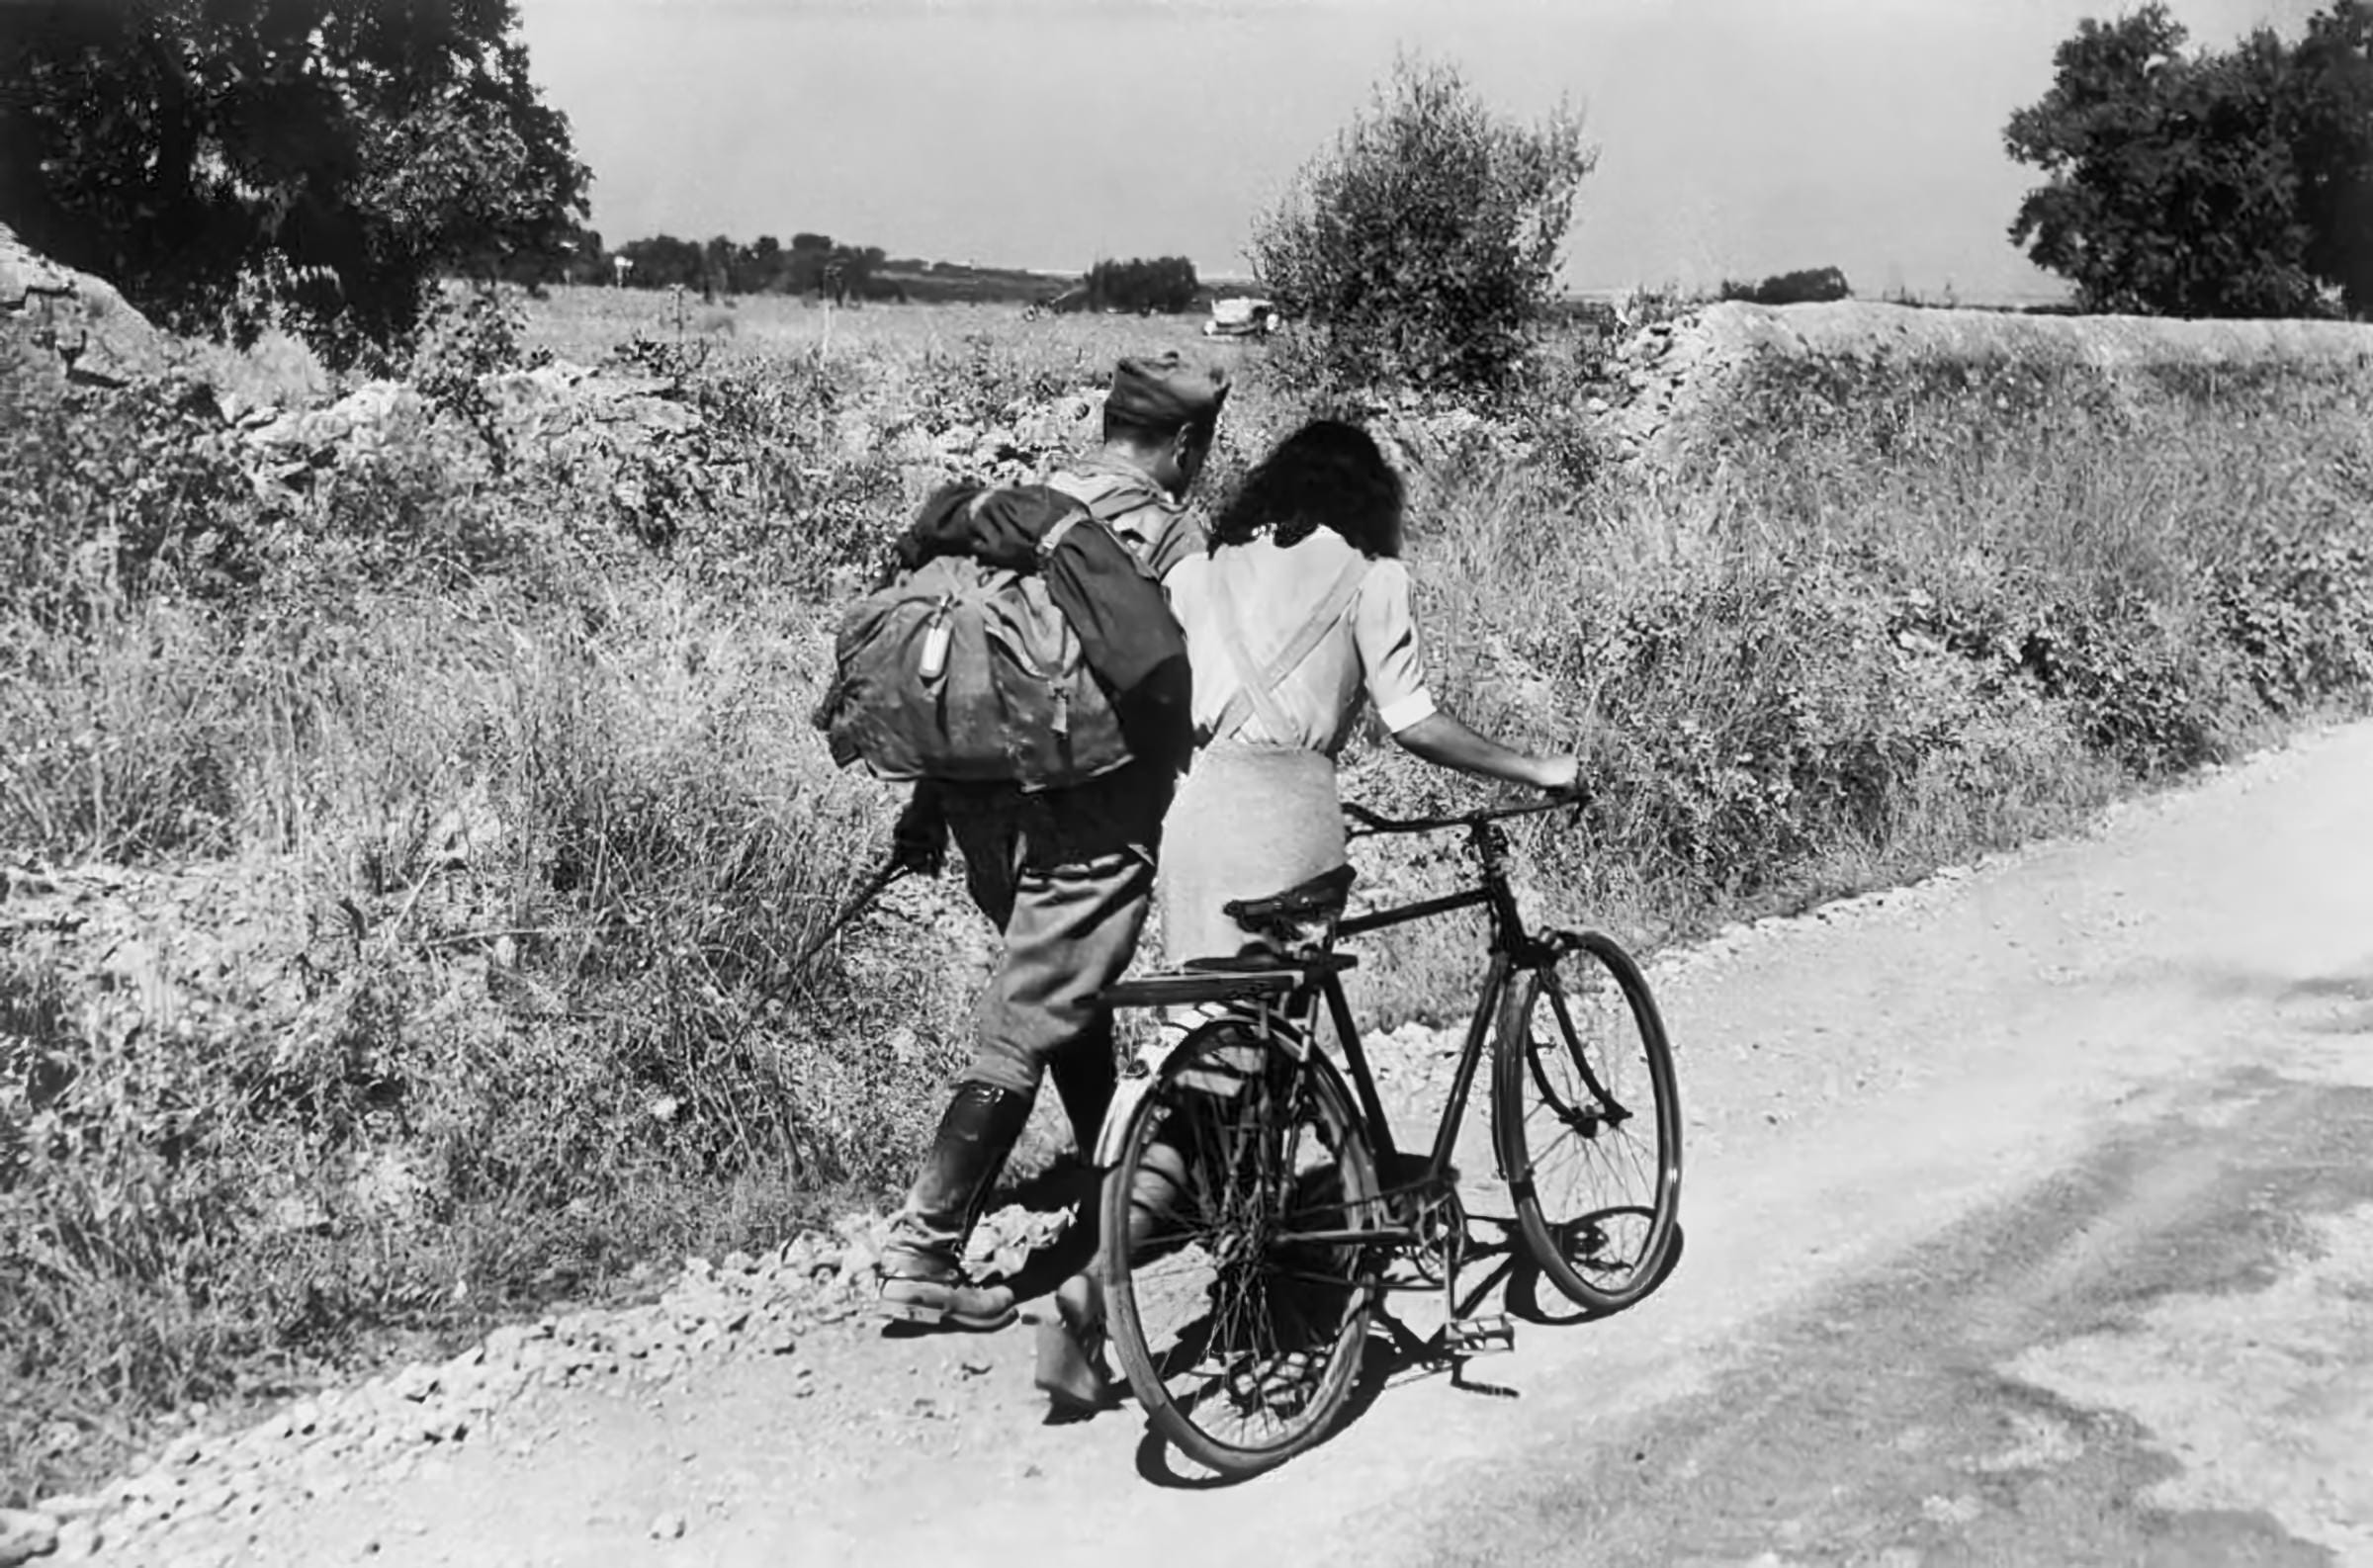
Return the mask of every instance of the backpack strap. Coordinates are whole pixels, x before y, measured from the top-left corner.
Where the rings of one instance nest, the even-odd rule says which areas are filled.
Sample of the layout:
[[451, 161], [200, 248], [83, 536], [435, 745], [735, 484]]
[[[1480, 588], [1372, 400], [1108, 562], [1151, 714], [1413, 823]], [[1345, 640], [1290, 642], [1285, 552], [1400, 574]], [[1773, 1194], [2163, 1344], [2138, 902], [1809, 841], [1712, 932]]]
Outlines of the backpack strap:
[[1075, 527], [1094, 518], [1099, 522], [1105, 520], [1095, 516], [1093, 508], [1074, 502], [1070, 510], [1046, 529], [1036, 545], [1037, 564], [1042, 571], [1063, 540]]
[[1280, 740], [1291, 733], [1292, 722], [1275, 700], [1275, 687], [1307, 658], [1327, 634], [1336, 626], [1365, 577], [1368, 561], [1356, 555], [1346, 566], [1311, 616], [1266, 667], [1258, 665], [1252, 656], [1235, 597], [1223, 593], [1218, 596], [1220, 639], [1236, 669], [1240, 685], [1213, 724], [1212, 740], [1228, 739], [1256, 712], [1273, 736]]

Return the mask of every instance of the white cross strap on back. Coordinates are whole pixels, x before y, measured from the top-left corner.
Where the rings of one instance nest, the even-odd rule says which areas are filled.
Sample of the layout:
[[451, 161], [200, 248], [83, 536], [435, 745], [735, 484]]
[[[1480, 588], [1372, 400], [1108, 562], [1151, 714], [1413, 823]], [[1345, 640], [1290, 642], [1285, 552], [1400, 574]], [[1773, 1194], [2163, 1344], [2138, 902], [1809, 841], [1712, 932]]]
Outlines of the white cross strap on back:
[[1236, 670], [1241, 687], [1224, 706], [1213, 726], [1211, 740], [1229, 739], [1251, 715], [1258, 714], [1273, 740], [1282, 742], [1293, 733], [1291, 720], [1276, 703], [1275, 688], [1304, 661], [1339, 621], [1357, 593], [1370, 563], [1357, 554], [1345, 566], [1315, 611], [1265, 668], [1254, 660], [1235, 597], [1223, 591], [1217, 594], [1221, 640]]

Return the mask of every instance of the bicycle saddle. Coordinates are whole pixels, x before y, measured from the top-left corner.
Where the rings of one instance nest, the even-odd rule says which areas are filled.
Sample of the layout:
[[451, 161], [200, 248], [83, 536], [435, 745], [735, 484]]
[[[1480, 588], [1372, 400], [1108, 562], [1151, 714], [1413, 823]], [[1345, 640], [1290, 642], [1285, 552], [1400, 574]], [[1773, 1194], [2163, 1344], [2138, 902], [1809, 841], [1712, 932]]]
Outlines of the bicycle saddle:
[[1355, 868], [1346, 863], [1281, 892], [1253, 900], [1232, 900], [1223, 905], [1223, 914], [1249, 929], [1257, 929], [1282, 921], [1291, 921], [1315, 915], [1340, 912], [1357, 875]]

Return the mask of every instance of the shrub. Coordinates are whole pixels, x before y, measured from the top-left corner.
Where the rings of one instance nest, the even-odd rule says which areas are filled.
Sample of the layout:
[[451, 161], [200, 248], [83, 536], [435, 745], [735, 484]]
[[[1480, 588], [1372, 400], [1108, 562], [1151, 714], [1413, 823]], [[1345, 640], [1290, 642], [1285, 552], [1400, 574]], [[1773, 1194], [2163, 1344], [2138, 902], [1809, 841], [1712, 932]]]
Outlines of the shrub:
[[1085, 284], [1091, 307], [1130, 311], [1175, 313], [1191, 308], [1198, 284], [1192, 261], [1182, 256], [1124, 261], [1099, 260], [1087, 272]]
[[[902, 1176], [964, 1034], [956, 973], [907, 950], [937, 923], [923, 889], [900, 895], [913, 926], [861, 919], [802, 974], [784, 974], [879, 853], [887, 793], [831, 772], [806, 727], [823, 657], [814, 587], [853, 546], [800, 530], [834, 496], [850, 510], [887, 470], [873, 455], [838, 463], [821, 412], [837, 385], [794, 366], [688, 372], [722, 477], [669, 554], [640, 549], [548, 464], [464, 462], [481, 444], [432, 405], [279, 514], [260, 511], [203, 414], [137, 392], [105, 402], [29, 379], [4, 379], [12, 586], [0, 615], [0, 839], [12, 864], [106, 862], [50, 919], [41, 889], [0, 888], [0, 1503], [64, 1489], [118, 1465], [149, 1417], [192, 1399], [271, 1398], [397, 1333], [468, 1332], [489, 1312], [606, 1288], [637, 1263], [772, 1243], [841, 1193]], [[246, 542], [240, 575], [211, 574], [189, 532], [202, 520]], [[781, 486], [743, 479], [771, 444]]]
[[0, 334], [0, 587], [8, 605], [49, 626], [67, 624], [111, 593], [136, 601], [163, 590], [220, 602], [256, 581], [267, 522], [205, 387], [169, 377], [113, 395], [61, 389], [23, 334]]
[[1771, 305], [1843, 301], [1851, 297], [1851, 289], [1845, 274], [1835, 266], [1774, 275], [1754, 284], [1724, 280], [1719, 289], [1720, 298]]
[[1261, 278], [1289, 317], [1314, 323], [1322, 344], [1320, 369], [1339, 380], [1461, 388], [1497, 388], [1523, 356], [1529, 330], [1545, 310], [1576, 196], [1597, 155], [1582, 144], [1579, 117], [1562, 105], [1538, 127], [1521, 127], [1491, 113], [1453, 67], [1402, 58], [1368, 114], [1357, 118], [1332, 150], [1307, 164], [1280, 205], [1256, 223], [1251, 252]]

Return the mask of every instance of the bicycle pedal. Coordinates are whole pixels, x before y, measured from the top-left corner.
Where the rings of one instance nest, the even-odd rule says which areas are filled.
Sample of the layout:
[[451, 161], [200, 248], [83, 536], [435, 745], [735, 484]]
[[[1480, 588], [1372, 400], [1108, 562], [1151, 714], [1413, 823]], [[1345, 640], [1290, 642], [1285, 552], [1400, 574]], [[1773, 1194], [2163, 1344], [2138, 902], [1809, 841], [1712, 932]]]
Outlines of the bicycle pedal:
[[1446, 1349], [1462, 1353], [1473, 1354], [1514, 1351], [1514, 1326], [1504, 1313], [1489, 1316], [1452, 1320], [1446, 1324], [1443, 1332]]

